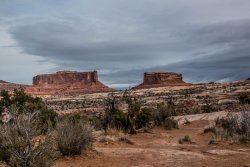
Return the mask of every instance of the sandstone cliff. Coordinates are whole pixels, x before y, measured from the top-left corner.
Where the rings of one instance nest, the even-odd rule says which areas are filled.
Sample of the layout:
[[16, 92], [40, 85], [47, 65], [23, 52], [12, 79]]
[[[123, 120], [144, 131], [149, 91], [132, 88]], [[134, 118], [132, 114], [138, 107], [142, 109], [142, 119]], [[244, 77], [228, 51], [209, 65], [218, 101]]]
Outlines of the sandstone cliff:
[[191, 85], [183, 81], [182, 76], [183, 75], [171, 72], [147, 72], [145, 73], [144, 74], [144, 79], [143, 83], [139, 85], [134, 87], [133, 89], [149, 88], [153, 87], [157, 87], [174, 86], [182, 86]]
[[88, 93], [101, 92], [105, 92], [112, 91], [112, 89], [108, 87], [101, 83], [98, 79], [98, 75], [96, 71], [86, 72], [65, 71], [61, 71], [54, 74], [48, 74], [38, 75], [33, 78], [33, 86], [29, 87], [26, 88], [27, 93], [34, 95], [47, 95], [68, 94], [73, 94]]
[[38, 75], [33, 78], [33, 85], [25, 85], [9, 83], [4, 81], [0, 80], [0, 91], [5, 90], [12, 92], [14, 91], [14, 89], [20, 88], [24, 88], [26, 92], [27, 93], [33, 95], [51, 95], [74, 94], [91, 93], [100, 92], [108, 92], [114, 90], [101, 83], [98, 79], [98, 75], [96, 71], [86, 72], [65, 71], [61, 71], [54, 74], [48, 74]]

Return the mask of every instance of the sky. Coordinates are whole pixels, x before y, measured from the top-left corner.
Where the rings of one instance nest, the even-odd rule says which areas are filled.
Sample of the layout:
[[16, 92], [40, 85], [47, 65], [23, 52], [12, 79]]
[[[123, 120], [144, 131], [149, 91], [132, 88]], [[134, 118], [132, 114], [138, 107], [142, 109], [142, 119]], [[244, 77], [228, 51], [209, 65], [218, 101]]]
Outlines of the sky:
[[1, 0], [0, 11], [0, 79], [16, 83], [31, 84], [33, 75], [45, 73], [51, 73], [63, 70], [86, 71], [97, 70], [101, 81], [111, 87], [118, 88], [131, 87], [142, 82], [144, 72], [168, 71], [182, 73], [185, 81], [194, 83], [205, 82], [225, 82], [245, 79], [250, 77], [250, 0], [143, 0], [52, 0]]

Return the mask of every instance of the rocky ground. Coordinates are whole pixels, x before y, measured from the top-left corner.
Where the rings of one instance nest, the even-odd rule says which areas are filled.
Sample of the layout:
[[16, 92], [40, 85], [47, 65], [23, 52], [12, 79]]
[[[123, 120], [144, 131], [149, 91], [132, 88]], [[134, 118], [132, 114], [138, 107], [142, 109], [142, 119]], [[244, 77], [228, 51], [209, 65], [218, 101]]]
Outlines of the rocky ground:
[[[216, 113], [192, 115], [176, 118], [181, 123], [188, 118], [192, 123], [185, 125], [181, 125], [178, 129], [169, 131], [159, 128], [155, 128], [149, 133], [139, 133], [135, 135], [128, 136], [128, 139], [134, 143], [132, 144], [128, 144], [124, 142], [116, 141], [104, 143], [99, 142], [95, 142], [92, 148], [80, 156], [77, 156], [73, 158], [65, 158], [57, 160], [55, 167], [80, 167], [84, 166], [93, 167], [165, 167], [169, 166], [184, 167], [210, 167], [214, 166], [219, 167], [245, 167], [250, 166], [250, 145], [242, 145], [228, 141], [220, 141], [214, 144], [208, 144], [213, 135], [210, 133], [204, 134], [203, 132], [204, 128], [210, 125], [213, 120], [226, 114], [224, 111]], [[186, 135], [189, 136], [192, 142], [190, 143], [179, 144], [179, 139]]]
[[[245, 93], [250, 94], [250, 82], [235, 82], [233, 83], [222, 83], [201, 84], [188, 86], [164, 87], [145, 89], [131, 90], [131, 94], [136, 96], [141, 102], [143, 106], [150, 107], [155, 107], [157, 104], [167, 100], [173, 100], [176, 105], [177, 110], [179, 115], [199, 113], [226, 110], [240, 110], [237, 108], [239, 103], [238, 98], [239, 94]], [[50, 106], [58, 112], [62, 114], [77, 112], [92, 114], [103, 112], [105, 107], [105, 100], [110, 93], [94, 93], [92, 94], [64, 95], [48, 96], [43, 97], [47, 102], [49, 106]], [[114, 91], [114, 96], [121, 97], [124, 91]], [[125, 105], [121, 103], [121, 109]]]

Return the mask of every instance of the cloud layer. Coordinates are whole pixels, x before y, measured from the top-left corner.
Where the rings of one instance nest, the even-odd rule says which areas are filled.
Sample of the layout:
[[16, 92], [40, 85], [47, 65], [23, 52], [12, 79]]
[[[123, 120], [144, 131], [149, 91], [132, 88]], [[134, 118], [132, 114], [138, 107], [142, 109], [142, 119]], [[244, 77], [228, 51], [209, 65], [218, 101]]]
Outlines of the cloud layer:
[[[87, 1], [73, 0], [69, 3], [68, 1], [38, 1], [30, 3], [15, 1], [4, 1], [0, 8], [0, 27], [6, 27], [6, 32], [13, 41], [13, 50], [17, 48], [22, 51], [12, 53], [13, 57], [21, 57], [28, 62], [32, 60], [28, 69], [22, 70], [25, 72], [39, 66], [39, 70], [35, 72], [53, 72], [57, 70], [99, 70], [101, 79], [112, 87], [123, 87], [137, 84], [141, 82], [143, 71], [171, 71], [183, 73], [185, 81], [194, 82], [228, 81], [244, 79], [250, 76], [250, 65], [247, 64], [250, 60], [250, 12], [248, 8], [250, 1], [240, 0], [224, 0], [220, 1], [210, 0], [199, 1], [193, 0], [187, 1], [179, 0], [173, 1], [157, 0], [137, 0], [130, 2], [123, 0], [113, 0], [101, 1], [95, 0]], [[9, 75], [1, 70], [0, 75]], [[4, 38], [0, 44], [5, 43]], [[1, 55], [0, 60], [5, 59]], [[16, 76], [12, 75], [12, 81]]]

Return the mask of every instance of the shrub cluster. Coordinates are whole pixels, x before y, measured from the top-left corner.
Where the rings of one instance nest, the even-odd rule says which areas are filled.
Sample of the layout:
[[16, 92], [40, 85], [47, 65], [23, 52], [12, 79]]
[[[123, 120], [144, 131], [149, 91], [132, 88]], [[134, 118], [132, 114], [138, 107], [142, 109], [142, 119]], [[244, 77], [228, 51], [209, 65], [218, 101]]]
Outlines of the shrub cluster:
[[47, 107], [46, 103], [41, 100], [43, 99], [32, 97], [26, 94], [22, 88], [18, 90], [15, 90], [13, 95], [11, 95], [6, 91], [1, 92], [0, 108], [2, 112], [7, 111], [11, 116], [11, 121], [0, 124], [0, 160], [5, 161], [9, 167], [48, 167], [52, 166], [54, 160], [61, 155], [76, 155], [82, 153], [80, 152], [90, 146], [92, 141], [92, 130], [85, 119], [78, 115], [74, 115], [66, 117], [58, 117], [55, 112]]
[[178, 124], [176, 120], [173, 119], [173, 116], [176, 115], [175, 108], [175, 107], [174, 103], [170, 100], [170, 101], [163, 103], [159, 104], [157, 107], [156, 111], [154, 113], [154, 121], [156, 125], [165, 127], [166, 129], [170, 130], [174, 128], [178, 128]]
[[38, 97], [33, 97], [29, 95], [24, 92], [24, 89], [20, 88], [21, 89], [15, 89], [13, 93], [13, 95], [10, 95], [8, 91], [3, 90], [0, 94], [1, 95], [0, 106], [0, 115], [3, 111], [7, 111], [11, 114], [15, 114], [13, 113], [16, 112], [20, 114], [23, 113], [32, 113], [36, 112], [38, 115], [36, 119], [39, 126], [38, 126], [40, 133], [45, 134], [50, 126], [55, 127], [56, 125], [57, 113], [47, 107], [46, 103], [40, 98]]
[[153, 124], [153, 125], [162, 126], [168, 129], [178, 128], [178, 123], [172, 118], [175, 114], [175, 104], [171, 101], [164, 103], [159, 104], [156, 109], [150, 108], [145, 108], [147, 107], [142, 108], [140, 101], [136, 97], [131, 95], [130, 93], [126, 91], [121, 99], [127, 104], [128, 108], [125, 112], [119, 109], [119, 99], [112, 94], [109, 97], [106, 101], [106, 109], [102, 121], [103, 126], [106, 131], [109, 128], [114, 128], [122, 130], [126, 133], [134, 134], [139, 129], [143, 128], [148, 127]]
[[216, 120], [216, 125], [223, 128], [224, 131], [223, 136], [225, 137], [236, 138], [240, 141], [246, 143], [250, 141], [250, 112], [248, 111], [243, 111], [239, 113], [241, 114], [235, 114], [231, 113], [227, 115], [227, 117], [219, 119]]
[[37, 123], [38, 113], [36, 112], [34, 113], [24, 113], [20, 114], [16, 113], [12, 114], [13, 118], [11, 122], [4, 124], [0, 126], [0, 159], [6, 162], [9, 166], [14, 167], [47, 167], [51, 166], [53, 162], [58, 155], [57, 151], [53, 148], [54, 144], [49, 134], [46, 136], [41, 136], [37, 130], [38, 122]]
[[238, 99], [241, 104], [250, 104], [250, 97], [246, 94], [242, 94], [240, 95], [239, 95]]

